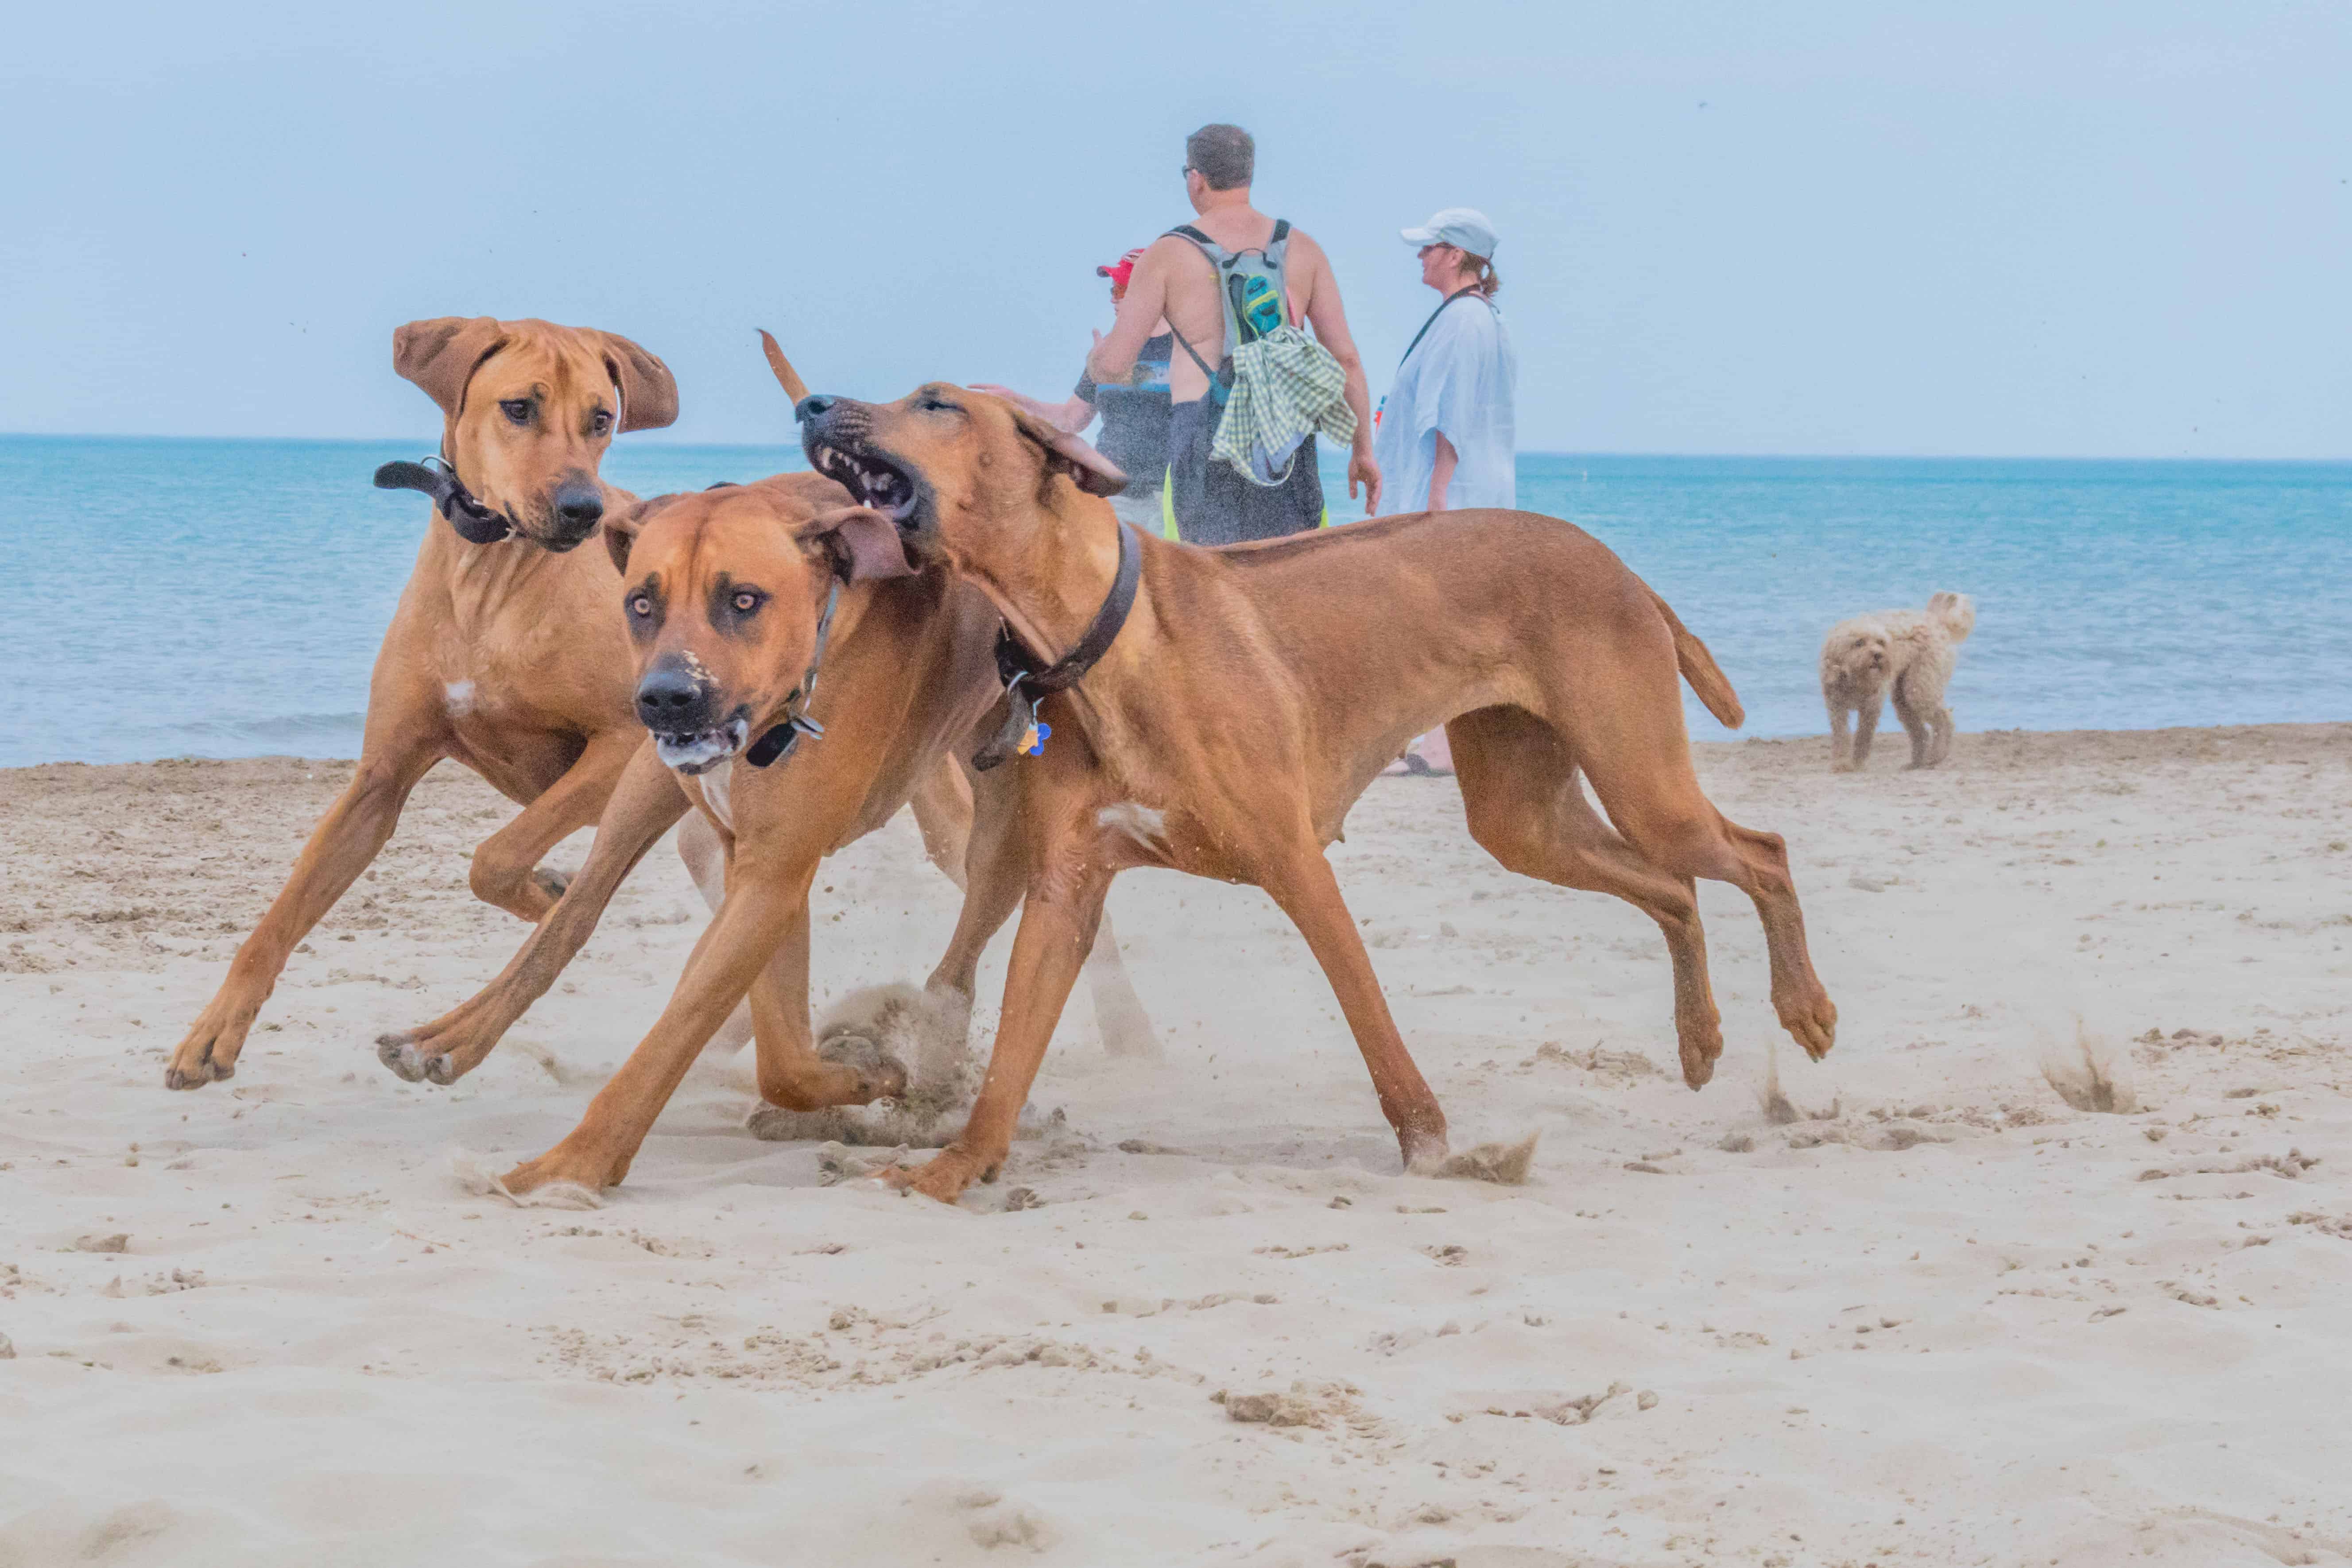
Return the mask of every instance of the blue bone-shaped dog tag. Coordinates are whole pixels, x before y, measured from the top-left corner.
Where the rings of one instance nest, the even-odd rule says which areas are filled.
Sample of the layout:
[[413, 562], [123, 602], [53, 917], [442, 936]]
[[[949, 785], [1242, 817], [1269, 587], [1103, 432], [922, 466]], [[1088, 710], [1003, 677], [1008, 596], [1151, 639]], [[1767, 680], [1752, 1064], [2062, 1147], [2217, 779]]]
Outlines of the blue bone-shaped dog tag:
[[1045, 742], [1052, 733], [1051, 726], [1041, 721], [1035, 723], [1030, 733], [1027, 743], [1021, 748], [1023, 754], [1033, 756], [1041, 756]]

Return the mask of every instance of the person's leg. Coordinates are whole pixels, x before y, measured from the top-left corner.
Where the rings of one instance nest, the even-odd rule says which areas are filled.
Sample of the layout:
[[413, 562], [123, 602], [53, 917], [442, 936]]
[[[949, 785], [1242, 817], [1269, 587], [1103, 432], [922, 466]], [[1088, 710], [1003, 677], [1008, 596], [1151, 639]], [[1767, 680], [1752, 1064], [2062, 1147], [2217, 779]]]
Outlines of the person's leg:
[[1297, 454], [1289, 479], [1276, 491], [1287, 513], [1288, 531], [1304, 531], [1325, 526], [1328, 521], [1328, 510], [1320, 471], [1318, 438], [1311, 434], [1304, 439]]
[[1325, 509], [1316, 440], [1310, 434], [1294, 454], [1290, 472], [1281, 484], [1267, 488], [1253, 482], [1224, 463], [1213, 464], [1211, 471], [1211, 507], [1222, 518], [1223, 540], [1262, 540], [1278, 538], [1316, 529], [1323, 523]]
[[1174, 405], [1171, 413], [1169, 445], [1170, 461], [1162, 499], [1162, 536], [1192, 542], [1220, 542], [1214, 531], [1204, 533], [1213, 505], [1209, 493], [1211, 479], [1210, 452], [1218, 410], [1212, 398]]

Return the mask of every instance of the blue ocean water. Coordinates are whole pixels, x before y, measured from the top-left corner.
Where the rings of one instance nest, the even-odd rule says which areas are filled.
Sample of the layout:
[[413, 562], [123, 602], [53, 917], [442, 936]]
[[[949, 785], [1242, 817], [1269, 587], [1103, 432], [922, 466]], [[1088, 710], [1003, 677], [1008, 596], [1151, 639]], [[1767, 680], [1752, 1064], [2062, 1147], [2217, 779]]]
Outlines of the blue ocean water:
[[[1920, 604], [1939, 587], [1971, 593], [1980, 616], [1951, 691], [1961, 728], [2103, 728], [2352, 719], [2352, 464], [1521, 456], [1520, 504], [1572, 519], [1600, 537], [1663, 592], [1709, 645], [1743, 695], [1753, 735], [1822, 733], [1814, 658], [1827, 626], [1862, 610]], [[419, 454], [415, 442], [289, 442], [0, 437], [0, 529], [14, 550], [13, 691], [0, 709], [0, 765], [186, 755], [355, 755], [370, 666], [427, 521], [421, 498], [369, 488], [376, 464]], [[803, 464], [791, 448], [623, 443], [606, 459], [607, 478], [641, 494], [742, 479]], [[1327, 475], [1334, 519], [1351, 515], [1337, 473]], [[1693, 707], [1695, 737], [1725, 733]]]

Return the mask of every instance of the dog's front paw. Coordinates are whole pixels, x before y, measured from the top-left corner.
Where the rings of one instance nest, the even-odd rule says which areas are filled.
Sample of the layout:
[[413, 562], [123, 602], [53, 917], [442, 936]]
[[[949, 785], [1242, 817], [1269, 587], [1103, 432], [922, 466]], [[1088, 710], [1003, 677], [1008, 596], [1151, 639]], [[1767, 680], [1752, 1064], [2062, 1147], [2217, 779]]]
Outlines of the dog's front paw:
[[210, 1082], [225, 1080], [235, 1077], [237, 1059], [254, 1015], [215, 999], [176, 1047], [165, 1072], [165, 1087], [176, 1090], [198, 1089]]
[[991, 1162], [957, 1145], [950, 1145], [924, 1165], [911, 1169], [897, 1165], [880, 1173], [881, 1179], [900, 1192], [919, 1194], [952, 1206], [972, 1181], [993, 1182], [1002, 1162]]

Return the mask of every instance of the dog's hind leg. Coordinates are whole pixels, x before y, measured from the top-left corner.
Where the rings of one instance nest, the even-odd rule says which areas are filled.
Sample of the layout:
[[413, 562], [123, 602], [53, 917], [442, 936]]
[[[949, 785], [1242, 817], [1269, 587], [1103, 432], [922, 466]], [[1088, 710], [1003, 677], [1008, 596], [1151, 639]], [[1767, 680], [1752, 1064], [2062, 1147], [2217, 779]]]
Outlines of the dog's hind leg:
[[942, 755], [917, 784], [908, 799], [929, 859], [961, 889], [966, 885], [966, 868], [974, 822], [973, 791], [962, 771], [951, 756]]
[[1565, 661], [1562, 677], [1546, 695], [1568, 740], [1571, 758], [1583, 766], [1610, 820], [1646, 863], [1676, 879], [1705, 878], [1728, 882], [1748, 894], [1764, 926], [1769, 957], [1773, 1002], [1781, 1024], [1812, 1058], [1827, 1053], [1834, 1040], [1836, 1011], [1811, 964], [1802, 917], [1780, 838], [1727, 822], [1702, 793], [1694, 772], [1672, 663], [1620, 643], [1601, 657]]
[[1897, 680], [1892, 694], [1893, 707], [1910, 741], [1912, 756], [1906, 769], [1914, 770], [1933, 765], [1939, 759], [1935, 752], [1935, 705], [1922, 703], [1905, 681]]
[[1496, 707], [1460, 716], [1447, 725], [1471, 836], [1507, 869], [1564, 887], [1606, 893], [1633, 903], [1659, 925], [1673, 963], [1676, 1037], [1683, 1074], [1693, 1089], [1708, 1081], [1723, 1048], [1719, 1013], [1712, 994], [1703, 927], [1690, 878], [1671, 876], [1650, 863], [1593, 811], [1567, 746], [1549, 726], [1521, 710]]
[[1950, 710], [1938, 700], [1930, 717], [1934, 731], [1927, 766], [1932, 767], [1939, 766], [1948, 758], [1956, 734], [1956, 722]]
[[1083, 971], [1092, 1000], [1097, 1023], [1108, 1056], [1153, 1060], [1161, 1058], [1162, 1048], [1122, 960], [1110, 918], [1106, 910], [1099, 921]]

